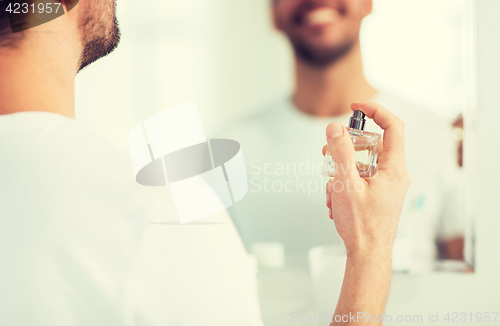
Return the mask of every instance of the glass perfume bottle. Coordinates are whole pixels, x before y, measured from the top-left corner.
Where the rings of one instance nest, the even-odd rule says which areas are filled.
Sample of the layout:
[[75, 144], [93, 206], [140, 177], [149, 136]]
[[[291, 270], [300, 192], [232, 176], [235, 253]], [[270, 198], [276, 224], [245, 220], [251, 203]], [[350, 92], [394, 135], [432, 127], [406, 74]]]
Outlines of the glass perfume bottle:
[[[382, 136], [379, 134], [364, 131], [366, 121], [365, 118], [365, 114], [361, 111], [354, 111], [349, 123], [348, 132], [352, 140], [355, 150], [355, 157], [358, 173], [363, 178], [368, 178], [373, 176], [377, 171], [377, 163], [379, 146]], [[328, 150], [325, 156], [325, 170], [323, 175], [332, 178], [335, 176], [336, 168], [342, 169], [348, 167], [337, 167], [331, 156], [330, 152]]]

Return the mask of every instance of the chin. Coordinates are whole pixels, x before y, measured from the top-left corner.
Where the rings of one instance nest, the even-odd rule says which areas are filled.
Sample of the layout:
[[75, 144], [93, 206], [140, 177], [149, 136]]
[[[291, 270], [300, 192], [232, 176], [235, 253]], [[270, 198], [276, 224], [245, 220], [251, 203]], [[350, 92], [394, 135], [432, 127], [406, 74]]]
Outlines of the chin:
[[332, 41], [331, 39], [308, 39], [302, 43], [307, 46], [307, 47], [313, 51], [322, 52], [328, 52], [336, 50], [334, 49], [339, 49], [344, 47], [345, 42]]

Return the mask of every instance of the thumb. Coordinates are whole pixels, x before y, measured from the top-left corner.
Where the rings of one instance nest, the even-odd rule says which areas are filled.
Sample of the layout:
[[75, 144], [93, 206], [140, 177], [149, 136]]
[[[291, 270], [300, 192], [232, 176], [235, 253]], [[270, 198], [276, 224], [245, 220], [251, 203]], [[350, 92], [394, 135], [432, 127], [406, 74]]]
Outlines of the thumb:
[[360, 178], [357, 169], [355, 158], [355, 150], [351, 139], [346, 128], [338, 122], [333, 122], [328, 125], [326, 132], [328, 146], [330, 154], [335, 164], [335, 177], [339, 177], [344, 176], [349, 178], [353, 181]]

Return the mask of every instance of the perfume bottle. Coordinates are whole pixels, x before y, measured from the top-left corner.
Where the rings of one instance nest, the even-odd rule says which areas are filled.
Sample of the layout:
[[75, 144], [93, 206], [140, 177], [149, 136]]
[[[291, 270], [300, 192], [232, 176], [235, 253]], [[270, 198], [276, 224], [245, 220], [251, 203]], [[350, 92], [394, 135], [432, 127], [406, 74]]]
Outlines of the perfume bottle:
[[[349, 123], [348, 132], [352, 140], [355, 150], [355, 157], [358, 173], [363, 178], [368, 178], [373, 176], [377, 171], [377, 166], [378, 150], [381, 139], [382, 138], [380, 134], [363, 131], [366, 123], [365, 114], [361, 111], [354, 111]], [[325, 156], [325, 170], [323, 175], [332, 178], [335, 176], [336, 168], [348, 168], [346, 167], [336, 167], [335, 162], [333, 162], [330, 152], [328, 150]]]

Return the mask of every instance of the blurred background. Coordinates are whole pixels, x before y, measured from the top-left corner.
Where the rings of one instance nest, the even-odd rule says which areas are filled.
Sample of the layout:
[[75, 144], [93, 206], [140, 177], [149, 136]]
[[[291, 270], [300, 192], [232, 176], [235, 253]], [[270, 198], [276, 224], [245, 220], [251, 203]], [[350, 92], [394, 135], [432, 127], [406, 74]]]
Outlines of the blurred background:
[[[207, 135], [211, 134], [231, 121], [246, 115], [290, 94], [294, 84], [292, 55], [287, 42], [271, 25], [269, 0], [234, 1], [226, 0], [159, 1], [155, 0], [143, 0], [140, 5], [130, 0], [118, 0], [118, 15], [122, 32], [122, 43], [116, 52], [84, 70], [77, 79], [77, 118], [85, 125], [123, 148], [127, 149], [127, 134], [131, 127], [146, 117], [173, 106], [191, 100], [197, 102]], [[366, 77], [376, 88], [451, 118], [460, 115], [470, 104], [474, 89], [471, 85], [472, 57], [472, 26], [470, 0], [374, 0], [374, 12], [364, 21], [361, 37]]]

